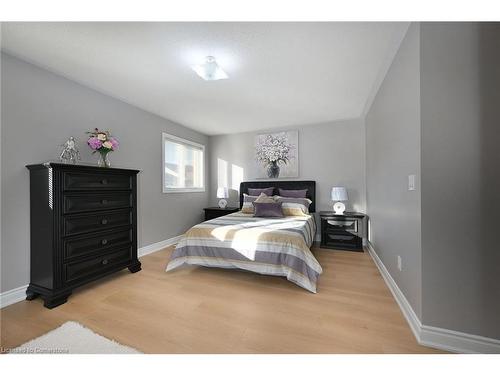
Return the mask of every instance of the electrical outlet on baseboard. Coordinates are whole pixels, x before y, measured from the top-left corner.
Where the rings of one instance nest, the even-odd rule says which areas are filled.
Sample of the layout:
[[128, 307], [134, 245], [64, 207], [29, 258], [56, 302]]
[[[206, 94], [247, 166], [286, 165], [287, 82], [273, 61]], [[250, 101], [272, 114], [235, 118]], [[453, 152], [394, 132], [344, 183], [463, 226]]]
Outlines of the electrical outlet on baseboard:
[[398, 255], [397, 258], [397, 266], [399, 271], [402, 271], [402, 260], [401, 256]]

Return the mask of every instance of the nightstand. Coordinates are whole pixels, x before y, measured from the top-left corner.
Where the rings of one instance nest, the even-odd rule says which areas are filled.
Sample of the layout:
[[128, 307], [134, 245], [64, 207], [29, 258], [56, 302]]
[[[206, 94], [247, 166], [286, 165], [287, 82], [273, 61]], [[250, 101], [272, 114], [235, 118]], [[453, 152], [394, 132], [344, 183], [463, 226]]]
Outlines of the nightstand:
[[367, 217], [365, 214], [354, 212], [346, 212], [343, 214], [336, 214], [332, 211], [320, 211], [321, 223], [321, 247], [327, 248], [349, 250], [363, 252], [363, 238], [367, 238], [367, 231], [366, 227]]
[[239, 207], [228, 207], [224, 208], [216, 207], [207, 207], [209, 208], [204, 208], [205, 214], [205, 220], [209, 220], [233, 213], [239, 211]]

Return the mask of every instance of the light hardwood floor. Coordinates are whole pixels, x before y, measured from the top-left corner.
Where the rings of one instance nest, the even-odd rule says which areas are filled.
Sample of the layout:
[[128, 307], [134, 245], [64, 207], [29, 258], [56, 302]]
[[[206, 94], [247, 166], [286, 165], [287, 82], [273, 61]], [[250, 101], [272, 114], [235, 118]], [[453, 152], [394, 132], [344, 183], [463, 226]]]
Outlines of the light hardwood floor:
[[147, 353], [438, 353], [439, 351], [418, 345], [409, 327], [368, 253], [312, 249], [325, 272], [320, 277], [317, 294], [310, 293], [282, 278], [258, 275], [241, 271], [203, 268], [191, 266], [166, 273], [165, 269], [172, 247], [141, 258], [143, 270], [133, 275], [125, 270], [115, 275], [76, 290], [66, 304], [52, 310], [44, 309], [40, 299], [16, 303], [1, 310], [1, 347], [12, 348], [49, 331], [70, 320], [77, 321], [104, 336]]

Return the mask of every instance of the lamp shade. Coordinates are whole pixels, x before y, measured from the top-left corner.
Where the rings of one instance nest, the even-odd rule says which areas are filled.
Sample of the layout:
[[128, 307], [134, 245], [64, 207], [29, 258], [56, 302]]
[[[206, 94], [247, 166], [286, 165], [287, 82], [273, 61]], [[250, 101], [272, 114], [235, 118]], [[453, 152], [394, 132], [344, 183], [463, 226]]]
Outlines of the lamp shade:
[[346, 201], [348, 200], [348, 196], [347, 191], [345, 187], [333, 187], [331, 193], [331, 199], [334, 201]]
[[224, 187], [219, 187], [217, 190], [217, 198], [228, 198], [228, 188]]

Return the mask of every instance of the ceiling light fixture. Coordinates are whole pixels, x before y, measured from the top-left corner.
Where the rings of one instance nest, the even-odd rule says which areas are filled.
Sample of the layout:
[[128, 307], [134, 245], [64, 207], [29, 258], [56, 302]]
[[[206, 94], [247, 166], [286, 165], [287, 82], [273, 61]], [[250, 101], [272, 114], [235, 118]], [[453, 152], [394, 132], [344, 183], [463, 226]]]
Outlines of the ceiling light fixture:
[[203, 79], [208, 81], [224, 79], [228, 79], [228, 76], [216, 62], [215, 58], [212, 56], [207, 56], [205, 64], [192, 66], [192, 69]]

